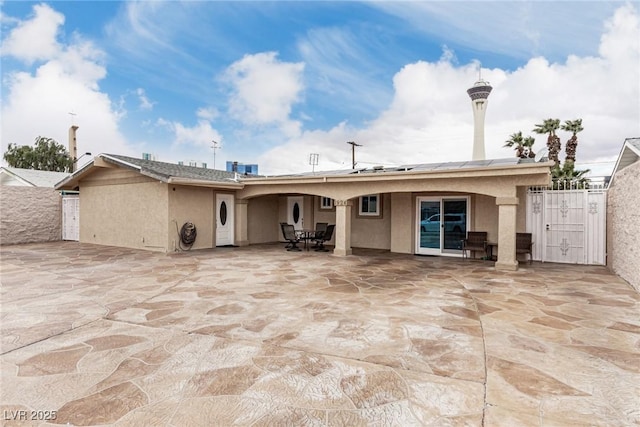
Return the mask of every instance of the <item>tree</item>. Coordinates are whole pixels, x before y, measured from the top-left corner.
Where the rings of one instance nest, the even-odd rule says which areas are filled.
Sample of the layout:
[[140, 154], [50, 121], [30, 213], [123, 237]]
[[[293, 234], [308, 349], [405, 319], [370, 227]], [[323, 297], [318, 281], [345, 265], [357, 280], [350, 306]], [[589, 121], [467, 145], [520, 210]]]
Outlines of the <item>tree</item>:
[[529, 136], [524, 138], [521, 131], [520, 131], [511, 135], [510, 134], [510, 139], [506, 141], [504, 147], [513, 147], [516, 151], [516, 157], [523, 158], [534, 158], [535, 154], [532, 148], [533, 144], [535, 143], [535, 139]]
[[590, 171], [589, 169], [581, 170], [575, 170], [575, 166], [574, 162], [568, 161], [565, 160], [564, 166], [560, 167], [552, 168], [553, 189], [584, 189], [588, 188], [588, 180], [584, 175]]
[[572, 132], [572, 137], [566, 142], [565, 147], [566, 158], [565, 159], [565, 166], [569, 162], [575, 164], [576, 157], [576, 153], [578, 142], [577, 133], [578, 133], [585, 129], [582, 126], [582, 119], [577, 119], [572, 121], [568, 119], [560, 128], [565, 131]]
[[536, 155], [532, 148], [535, 142], [535, 138], [529, 136], [523, 139], [523, 145], [525, 148], [525, 153], [528, 158], [535, 158]]
[[57, 143], [54, 139], [46, 137], [38, 136], [35, 140], [35, 147], [25, 145], [21, 146], [10, 143], [3, 157], [11, 167], [49, 171], [66, 172], [72, 171], [73, 165], [73, 160], [63, 145]]
[[[591, 170], [576, 170], [575, 167], [577, 144], [578, 144], [577, 133], [585, 129], [582, 126], [582, 119], [568, 120], [560, 127], [560, 119], [546, 119], [540, 124], [535, 125], [533, 132], [540, 134], [548, 134], [547, 145], [549, 151], [548, 158], [554, 161], [554, 165], [551, 169], [552, 180], [554, 189], [577, 188], [588, 188], [588, 180], [584, 175]], [[506, 141], [505, 147], [515, 147], [517, 157], [522, 158], [534, 158], [535, 154], [532, 149], [535, 139], [531, 137], [523, 137], [522, 132], [518, 132], [511, 135], [509, 140]], [[563, 166], [558, 158], [562, 147], [560, 138], [556, 134], [557, 129], [561, 129], [565, 131], [572, 132], [572, 136], [567, 142], [565, 146], [566, 157]]]
[[505, 143], [504, 147], [513, 147], [516, 151], [516, 157], [521, 158], [527, 157], [525, 155], [524, 139], [521, 131], [516, 132], [518, 133], [513, 133]]
[[548, 134], [547, 145], [549, 153], [548, 155], [550, 160], [554, 161], [556, 169], [558, 168], [560, 163], [558, 156], [561, 149], [561, 144], [560, 139], [554, 132], [560, 128], [560, 119], [545, 119], [542, 124], [536, 124], [533, 132], [540, 134]]

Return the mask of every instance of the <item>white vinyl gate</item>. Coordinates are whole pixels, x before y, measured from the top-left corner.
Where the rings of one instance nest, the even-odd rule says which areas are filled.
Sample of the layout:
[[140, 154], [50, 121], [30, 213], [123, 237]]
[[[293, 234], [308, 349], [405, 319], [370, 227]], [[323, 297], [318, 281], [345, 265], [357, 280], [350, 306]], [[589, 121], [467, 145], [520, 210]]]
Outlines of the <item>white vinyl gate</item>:
[[79, 241], [79, 196], [75, 195], [65, 195], [62, 199], [62, 239], [64, 240]]
[[565, 190], [539, 189], [531, 188], [527, 194], [527, 232], [531, 232], [534, 243], [533, 250], [533, 259], [541, 261], [580, 264], [589, 264], [606, 265], [606, 190], [602, 188], [594, 189], [579, 189]]

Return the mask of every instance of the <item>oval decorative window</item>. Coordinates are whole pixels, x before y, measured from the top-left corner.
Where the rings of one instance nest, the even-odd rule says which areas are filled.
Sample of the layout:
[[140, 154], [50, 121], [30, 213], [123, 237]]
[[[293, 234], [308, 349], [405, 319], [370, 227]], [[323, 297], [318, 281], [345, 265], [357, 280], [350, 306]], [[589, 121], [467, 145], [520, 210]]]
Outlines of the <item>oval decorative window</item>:
[[300, 208], [298, 204], [299, 203], [295, 203], [293, 207], [293, 219], [294, 223], [298, 223], [300, 218]]
[[227, 220], [227, 209], [226, 202], [224, 201], [222, 201], [220, 206], [220, 210], [219, 214], [220, 218], [220, 221], [223, 226], [226, 224]]

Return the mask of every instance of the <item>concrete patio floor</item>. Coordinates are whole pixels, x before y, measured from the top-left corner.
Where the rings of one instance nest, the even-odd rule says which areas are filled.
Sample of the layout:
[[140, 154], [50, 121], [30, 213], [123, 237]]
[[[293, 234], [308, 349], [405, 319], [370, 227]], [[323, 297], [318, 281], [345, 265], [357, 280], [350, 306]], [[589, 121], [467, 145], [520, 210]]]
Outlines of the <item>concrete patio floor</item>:
[[392, 254], [384, 251], [356, 250], [351, 257], [336, 257], [329, 253], [284, 251], [281, 244], [164, 254], [68, 242], [1, 247], [1, 315], [2, 327], [0, 413], [3, 425], [232, 426], [294, 425], [299, 426], [587, 426], [627, 426], [640, 424], [640, 294], [603, 267], [532, 263], [515, 272], [496, 272], [491, 262]]

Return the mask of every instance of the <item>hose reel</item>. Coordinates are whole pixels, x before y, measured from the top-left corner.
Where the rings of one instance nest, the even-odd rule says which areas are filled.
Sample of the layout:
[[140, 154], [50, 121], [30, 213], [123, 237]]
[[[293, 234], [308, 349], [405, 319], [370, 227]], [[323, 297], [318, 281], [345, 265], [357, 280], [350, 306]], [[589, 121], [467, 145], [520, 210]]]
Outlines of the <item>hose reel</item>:
[[186, 249], [190, 249], [193, 245], [196, 239], [197, 235], [197, 230], [195, 225], [191, 222], [187, 222], [183, 224], [183, 225], [180, 231], [180, 237], [181, 249], [185, 249], [181, 247], [185, 244]]

